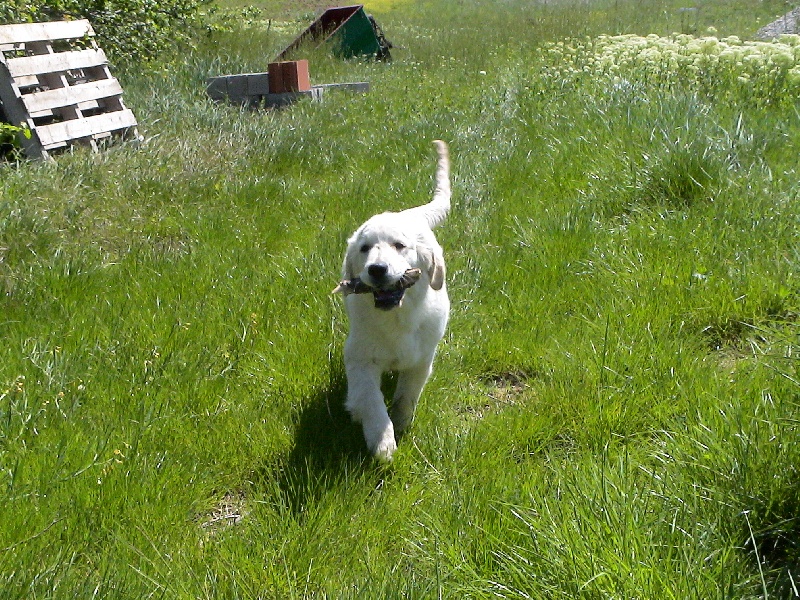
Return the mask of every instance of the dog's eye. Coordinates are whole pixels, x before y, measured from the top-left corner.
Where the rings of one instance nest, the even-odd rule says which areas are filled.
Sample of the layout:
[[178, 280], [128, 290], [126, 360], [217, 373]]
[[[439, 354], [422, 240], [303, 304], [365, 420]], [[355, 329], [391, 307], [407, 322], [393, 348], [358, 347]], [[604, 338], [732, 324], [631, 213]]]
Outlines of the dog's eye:
[[360, 248], [360, 252], [365, 253], [369, 252], [370, 248], [371, 247], [367, 244], [363, 244]]
[[405, 249], [406, 247], [403, 243], [399, 242], [395, 242], [393, 245], [393, 246], [397, 251], [401, 251]]

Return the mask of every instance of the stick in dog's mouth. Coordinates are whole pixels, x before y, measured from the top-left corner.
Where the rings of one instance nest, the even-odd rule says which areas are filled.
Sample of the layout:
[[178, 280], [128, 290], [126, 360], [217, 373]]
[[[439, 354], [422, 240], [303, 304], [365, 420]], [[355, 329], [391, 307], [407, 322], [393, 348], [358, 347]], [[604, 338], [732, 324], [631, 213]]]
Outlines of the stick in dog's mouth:
[[376, 309], [388, 310], [401, 304], [406, 289], [411, 287], [421, 278], [421, 270], [417, 268], [412, 268], [407, 270], [399, 279], [390, 286], [382, 288], [375, 288], [364, 282], [359, 278], [355, 278], [341, 281], [331, 293], [341, 293], [345, 296], [352, 294], [372, 293], [374, 296]]

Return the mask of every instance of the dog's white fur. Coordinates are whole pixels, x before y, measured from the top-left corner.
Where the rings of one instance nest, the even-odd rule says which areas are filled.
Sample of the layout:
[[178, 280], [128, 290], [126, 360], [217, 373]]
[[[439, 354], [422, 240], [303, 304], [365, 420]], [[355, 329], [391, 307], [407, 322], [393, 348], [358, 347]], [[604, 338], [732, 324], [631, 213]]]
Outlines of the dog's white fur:
[[[379, 459], [390, 460], [397, 447], [395, 435], [401, 433], [411, 422], [422, 390], [430, 374], [437, 345], [444, 333], [449, 313], [449, 300], [446, 287], [443, 251], [431, 230], [446, 217], [450, 207], [449, 153], [447, 145], [438, 139], [435, 143], [438, 155], [435, 191], [431, 202], [396, 213], [382, 213], [367, 220], [349, 239], [342, 272], [344, 279], [359, 278], [372, 287], [391, 286], [410, 268], [421, 268], [422, 275], [415, 285], [407, 289], [400, 305], [389, 310], [376, 309], [373, 294], [350, 294], [344, 299], [351, 328], [343, 350], [348, 385], [346, 407], [354, 420], [362, 423], [365, 440], [370, 451]], [[389, 414], [381, 389], [381, 379], [384, 372], [397, 372], [397, 385]]]

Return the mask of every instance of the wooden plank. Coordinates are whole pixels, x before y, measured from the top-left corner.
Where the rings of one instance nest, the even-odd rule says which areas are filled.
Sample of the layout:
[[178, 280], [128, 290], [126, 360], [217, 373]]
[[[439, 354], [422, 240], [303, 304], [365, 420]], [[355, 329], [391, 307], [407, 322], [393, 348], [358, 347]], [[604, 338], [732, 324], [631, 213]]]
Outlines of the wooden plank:
[[314, 89], [318, 89], [323, 92], [330, 90], [341, 90], [356, 93], [365, 93], [369, 92], [370, 85], [369, 82], [356, 82], [352, 83], [345, 83], [323, 84], [313, 86]]
[[88, 82], [67, 87], [48, 90], [24, 95], [20, 97], [30, 113], [35, 113], [69, 105], [77, 104], [122, 94], [122, 88], [116, 79], [107, 79], [94, 82]]
[[135, 127], [137, 123], [133, 114], [130, 110], [126, 109], [121, 111], [50, 124], [36, 126], [36, 131], [43, 147], [48, 148], [72, 140], [89, 137], [94, 135], [127, 128]]
[[0, 26], [0, 45], [11, 44], [15, 45], [37, 41], [51, 40], [78, 39], [87, 36], [93, 36], [94, 32], [88, 20], [78, 20], [74, 21], [61, 21], [4, 25]]
[[29, 56], [30, 57], [10, 58], [6, 61], [11, 76], [15, 78], [33, 75], [66, 71], [106, 65], [108, 61], [104, 52], [100, 49], [88, 49], [79, 51]]
[[4, 63], [0, 61], [0, 101], [3, 105], [5, 114], [9, 123], [16, 125], [23, 123], [27, 123], [28, 117], [26, 109], [20, 98], [19, 90], [13, 85]]
[[35, 76], [23, 76], [25, 77], [14, 78], [14, 84], [16, 84], [17, 88], [20, 89], [28, 87], [35, 87], [41, 85], [37, 77]]
[[[57, 112], [62, 119], [60, 120], [80, 118], [86, 113], [97, 111], [100, 107], [98, 101], [94, 100], [80, 103], [74, 105], [64, 106], [60, 108], [48, 109], [28, 112], [31, 119], [52, 118]], [[98, 112], [106, 113], [118, 110], [120, 108], [112, 108], [104, 107]], [[80, 116], [76, 115], [79, 111]], [[112, 97], [109, 101], [114, 99]]]

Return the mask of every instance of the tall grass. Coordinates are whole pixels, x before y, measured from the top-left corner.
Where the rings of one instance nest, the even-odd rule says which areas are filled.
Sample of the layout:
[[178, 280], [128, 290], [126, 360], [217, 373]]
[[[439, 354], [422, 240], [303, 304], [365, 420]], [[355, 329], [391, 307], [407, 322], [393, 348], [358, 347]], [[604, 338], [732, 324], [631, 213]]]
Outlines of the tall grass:
[[[61, 155], [55, 163], [0, 166], [0, 588], [5, 598], [277, 598], [318, 597], [699, 598], [796, 597], [800, 567], [798, 507], [797, 238], [797, 150], [800, 128], [796, 102], [719, 101], [696, 82], [667, 86], [629, 74], [621, 87], [598, 78], [552, 77], [565, 65], [542, 46], [578, 36], [625, 32], [669, 34], [676, 29], [677, 2], [599, 1], [550, 3], [410, 2], [377, 16], [396, 46], [393, 63], [343, 62], [316, 51], [311, 66], [314, 83], [370, 80], [368, 95], [331, 94], [323, 103], [301, 102], [286, 110], [254, 112], [209, 103], [202, 88], [209, 75], [260, 70], [294, 34], [290, 27], [257, 27], [209, 38], [171, 69], [120, 75], [146, 140], [142, 147]], [[342, 307], [329, 293], [337, 280], [344, 240], [367, 215], [424, 203], [432, 191], [434, 138], [451, 142], [455, 207], [438, 234], [447, 256], [453, 316], [415, 422], [389, 468], [373, 463], [341, 405], [345, 389], [341, 353], [346, 326]], [[744, 36], [787, 8], [783, 2], [708, 2], [701, 7], [698, 27]]]

